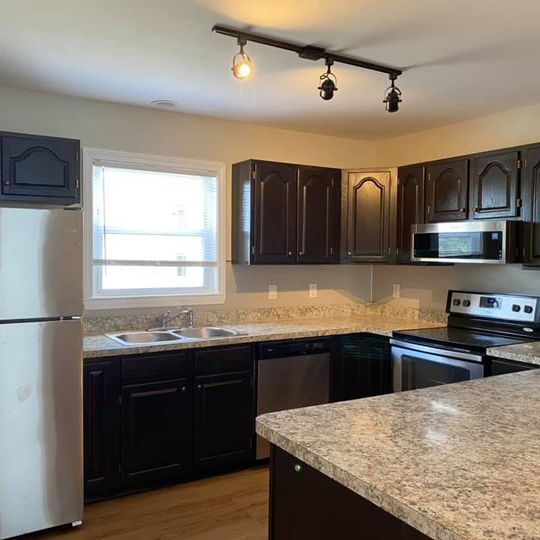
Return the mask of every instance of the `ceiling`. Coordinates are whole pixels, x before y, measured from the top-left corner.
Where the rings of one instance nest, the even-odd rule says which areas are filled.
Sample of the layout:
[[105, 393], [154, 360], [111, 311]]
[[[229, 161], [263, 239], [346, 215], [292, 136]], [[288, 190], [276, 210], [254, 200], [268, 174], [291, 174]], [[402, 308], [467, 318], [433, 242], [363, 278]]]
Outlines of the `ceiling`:
[[[540, 94], [540, 70], [538, 66], [540, 2], [533, 0], [413, 0], [108, 0], [2, 0], [0, 4], [0, 85], [4, 85], [145, 106], [160, 98], [178, 102], [177, 111], [311, 132], [362, 139], [390, 137], [534, 103]], [[339, 90], [332, 101], [321, 100], [316, 89], [324, 63], [301, 60], [293, 53], [249, 43], [246, 49], [255, 64], [256, 74], [248, 81], [236, 81], [230, 74], [230, 62], [237, 49], [235, 40], [209, 31], [216, 22], [288, 40], [322, 46], [330, 50], [403, 69], [405, 74], [397, 80], [405, 98], [399, 114], [387, 114], [381, 101], [389, 79], [383, 74], [335, 64]]]

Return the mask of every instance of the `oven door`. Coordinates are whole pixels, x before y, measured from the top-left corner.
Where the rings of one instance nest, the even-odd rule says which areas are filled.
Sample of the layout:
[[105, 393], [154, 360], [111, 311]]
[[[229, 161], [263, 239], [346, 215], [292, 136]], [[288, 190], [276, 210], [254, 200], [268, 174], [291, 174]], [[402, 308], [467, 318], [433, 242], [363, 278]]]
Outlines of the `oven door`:
[[395, 340], [391, 340], [391, 353], [393, 369], [393, 392], [417, 389], [481, 378], [484, 376], [484, 367], [481, 356], [459, 351], [439, 349]]

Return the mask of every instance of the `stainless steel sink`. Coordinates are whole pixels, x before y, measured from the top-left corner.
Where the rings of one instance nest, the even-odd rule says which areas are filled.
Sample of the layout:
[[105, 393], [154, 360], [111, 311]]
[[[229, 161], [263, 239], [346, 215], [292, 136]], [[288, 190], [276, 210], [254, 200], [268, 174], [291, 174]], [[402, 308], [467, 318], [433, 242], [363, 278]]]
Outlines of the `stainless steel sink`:
[[162, 344], [173, 343], [181, 341], [182, 337], [169, 331], [134, 331], [136, 332], [112, 333], [107, 333], [106, 336], [124, 345], [142, 344], [147, 345], [160, 343]]
[[198, 327], [194, 328], [187, 328], [179, 330], [175, 330], [174, 333], [180, 336], [187, 338], [198, 339], [202, 339], [222, 337], [229, 337], [233, 336], [242, 335], [241, 333], [233, 330], [219, 327]]

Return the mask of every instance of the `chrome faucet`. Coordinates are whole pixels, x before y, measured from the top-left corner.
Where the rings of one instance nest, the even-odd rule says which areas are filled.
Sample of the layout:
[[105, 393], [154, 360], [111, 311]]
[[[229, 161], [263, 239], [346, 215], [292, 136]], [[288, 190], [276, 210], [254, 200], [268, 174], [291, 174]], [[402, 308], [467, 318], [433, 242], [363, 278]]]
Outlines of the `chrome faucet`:
[[194, 315], [193, 308], [189, 307], [179, 312], [173, 316], [171, 312], [172, 311], [168, 311], [161, 316], [161, 327], [166, 328], [172, 322], [178, 318], [182, 316], [186, 316], [187, 326], [189, 328], [193, 328], [194, 324]]

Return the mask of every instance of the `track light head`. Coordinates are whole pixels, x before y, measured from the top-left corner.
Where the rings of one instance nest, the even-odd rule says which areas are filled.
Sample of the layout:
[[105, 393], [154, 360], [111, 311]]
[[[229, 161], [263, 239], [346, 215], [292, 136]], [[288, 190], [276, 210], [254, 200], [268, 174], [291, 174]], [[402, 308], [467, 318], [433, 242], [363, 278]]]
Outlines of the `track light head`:
[[320, 76], [320, 85], [318, 88], [320, 96], [323, 100], [331, 100], [338, 89], [337, 86], [337, 79], [335, 75], [331, 72], [331, 67], [333, 64], [333, 60], [327, 57], [326, 59], [327, 71]]
[[246, 41], [244, 38], [238, 37], [239, 52], [234, 55], [231, 70], [234, 77], [240, 80], [245, 80], [251, 75], [252, 71], [252, 65], [250, 57], [244, 52], [244, 48]]
[[398, 75], [390, 74], [391, 86], [385, 90], [385, 97], [383, 101], [386, 111], [392, 113], [399, 111], [399, 105], [402, 101], [401, 96], [402, 94], [400, 89], [395, 86], [395, 81]]

